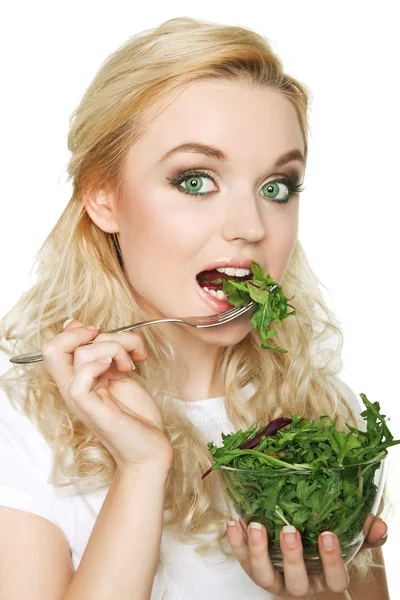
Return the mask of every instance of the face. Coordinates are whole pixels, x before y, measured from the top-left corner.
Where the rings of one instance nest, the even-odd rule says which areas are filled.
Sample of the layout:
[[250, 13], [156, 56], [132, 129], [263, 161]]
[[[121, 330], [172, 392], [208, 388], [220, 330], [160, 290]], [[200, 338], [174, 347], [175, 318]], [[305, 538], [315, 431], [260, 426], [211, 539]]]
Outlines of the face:
[[[123, 200], [115, 218], [126, 273], [135, 295], [151, 314], [160, 317], [209, 315], [231, 307], [228, 303], [219, 301], [199, 286], [196, 277], [200, 272], [217, 267], [236, 267], [249, 268], [252, 260], [258, 262], [277, 282], [281, 282], [297, 240], [299, 199], [291, 187], [302, 183], [305, 167], [299, 159], [291, 160], [282, 166], [274, 166], [283, 155], [295, 149], [304, 154], [304, 144], [295, 109], [284, 96], [273, 90], [241, 83], [221, 80], [198, 82], [187, 88], [154, 119], [144, 139], [130, 151], [125, 164]], [[238, 342], [247, 334], [250, 328], [248, 315], [225, 326], [203, 330], [181, 328], [192, 335], [219, 345]], [[211, 147], [218, 151], [196, 148], [171, 152], [175, 147], [190, 143]]]

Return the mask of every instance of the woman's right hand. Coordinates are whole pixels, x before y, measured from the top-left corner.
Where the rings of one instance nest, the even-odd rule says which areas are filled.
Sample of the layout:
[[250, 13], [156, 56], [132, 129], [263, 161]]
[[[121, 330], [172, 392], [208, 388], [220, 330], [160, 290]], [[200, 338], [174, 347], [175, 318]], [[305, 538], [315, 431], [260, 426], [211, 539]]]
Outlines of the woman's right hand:
[[[125, 374], [134, 368], [132, 361], [145, 361], [148, 357], [142, 339], [136, 333], [128, 332], [114, 334], [100, 333], [98, 328], [89, 328], [77, 320], [73, 320], [65, 326], [65, 330], [43, 345], [42, 350], [44, 366], [53, 378], [67, 406], [76, 417], [94, 433], [114, 458], [118, 467], [122, 469], [135, 470], [152, 465], [167, 471], [172, 467], [173, 457], [173, 448], [165, 434], [162, 413], [154, 400], [139, 383]], [[87, 345], [92, 339], [94, 344]]]

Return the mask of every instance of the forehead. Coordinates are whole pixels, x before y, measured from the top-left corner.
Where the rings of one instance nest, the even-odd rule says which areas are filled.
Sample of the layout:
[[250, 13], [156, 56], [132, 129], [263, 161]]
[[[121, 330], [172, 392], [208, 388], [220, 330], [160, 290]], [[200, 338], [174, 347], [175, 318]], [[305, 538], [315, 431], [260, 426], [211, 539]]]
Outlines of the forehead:
[[274, 158], [287, 151], [298, 147], [304, 153], [304, 142], [295, 108], [290, 101], [280, 92], [265, 86], [256, 86], [249, 83], [224, 80], [203, 80], [189, 85], [184, 89], [155, 104], [148, 112], [148, 126], [145, 136], [132, 150], [136, 157], [157, 159], [173, 147], [183, 143], [193, 141], [218, 146], [229, 155], [236, 152], [247, 153], [251, 161], [262, 150], [265, 161], [269, 155]]

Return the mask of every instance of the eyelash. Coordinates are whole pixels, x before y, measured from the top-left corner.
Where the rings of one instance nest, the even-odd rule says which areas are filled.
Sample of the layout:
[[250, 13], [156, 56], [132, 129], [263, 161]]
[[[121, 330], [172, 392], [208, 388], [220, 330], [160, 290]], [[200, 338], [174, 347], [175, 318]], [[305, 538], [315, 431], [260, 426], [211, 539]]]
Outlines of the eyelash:
[[[172, 178], [167, 178], [171, 185], [172, 186], [177, 188], [184, 193], [190, 196], [207, 196], [215, 192], [197, 193], [190, 193], [179, 185], [190, 177], [206, 177], [212, 180], [215, 185], [216, 183], [212, 175], [209, 171], [200, 171], [190, 170], [186, 171], [178, 172], [176, 176]], [[285, 200], [276, 200], [263, 196], [267, 199], [272, 202], [279, 204], [287, 204], [291, 198], [299, 195], [304, 189], [301, 184], [297, 184], [295, 178], [288, 176], [287, 177], [270, 181], [264, 184], [262, 187], [272, 182], [285, 184], [288, 188], [289, 192], [289, 197]]]

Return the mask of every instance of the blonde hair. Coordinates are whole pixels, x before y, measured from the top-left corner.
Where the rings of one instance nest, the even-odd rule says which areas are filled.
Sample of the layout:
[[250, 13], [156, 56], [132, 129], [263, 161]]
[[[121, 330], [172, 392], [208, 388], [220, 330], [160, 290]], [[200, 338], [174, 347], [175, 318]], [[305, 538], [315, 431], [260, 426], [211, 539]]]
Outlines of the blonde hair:
[[[72, 115], [68, 145], [71, 155], [67, 173], [73, 184], [73, 193], [67, 206], [37, 255], [37, 282], [25, 293], [0, 323], [1, 349], [9, 356], [35, 350], [61, 331], [66, 318], [73, 317], [88, 324], [95, 324], [105, 331], [150, 317], [134, 299], [123, 270], [123, 261], [117, 239], [96, 226], [85, 210], [83, 199], [86, 194], [104, 184], [111, 185], [120, 194], [124, 161], [130, 148], [144, 136], [155, 114], [189, 85], [204, 79], [223, 79], [272, 88], [287, 98], [295, 108], [304, 140], [306, 158], [308, 146], [307, 112], [310, 94], [305, 86], [283, 72], [283, 66], [263, 36], [245, 27], [223, 25], [187, 18], [174, 18], [132, 37], [104, 62]], [[342, 393], [337, 375], [342, 369], [343, 336], [339, 323], [324, 301], [320, 288], [321, 283], [311, 269], [301, 243], [297, 242], [282, 283], [285, 295], [293, 300], [297, 315], [286, 320], [269, 343], [289, 350], [286, 354], [261, 349], [258, 334], [253, 331], [237, 345], [223, 349], [216, 368], [223, 371], [228, 417], [237, 429], [246, 428], [259, 419], [261, 424], [289, 412], [310, 417], [326, 413], [339, 417], [339, 426], [343, 427], [346, 420], [356, 425], [356, 418]], [[215, 505], [216, 489], [222, 484], [218, 471], [201, 481], [201, 476], [212, 464], [206, 441], [170, 397], [181, 398], [169, 379], [169, 367], [175, 354], [156, 327], [140, 330], [149, 353], [149, 360], [138, 364], [135, 376], [163, 410], [166, 434], [174, 448], [174, 463], [168, 479], [165, 506], [172, 517], [163, 526], [173, 529], [185, 540], [197, 540], [197, 550], [202, 554], [218, 546], [227, 557], [233, 555], [226, 541], [226, 523], [232, 513]], [[11, 401], [21, 407], [51, 445], [54, 459], [51, 481], [56, 486], [75, 485], [88, 492], [111, 482], [115, 468], [113, 458], [95, 436], [71, 413], [42, 362], [20, 367], [15, 365], [2, 378], [2, 387], [8, 387]], [[351, 564], [362, 578], [373, 564], [371, 551], [363, 551]], [[240, 390], [249, 383], [253, 384], [254, 392], [247, 402]], [[336, 336], [336, 347], [329, 349], [322, 347], [332, 336]], [[347, 416], [337, 409], [339, 400], [347, 408]], [[205, 533], [214, 533], [214, 538], [203, 544]]]

